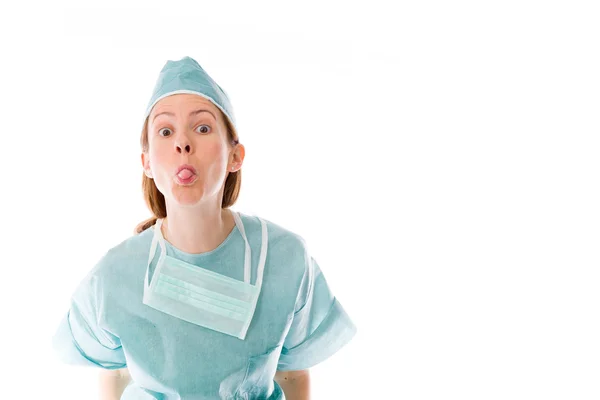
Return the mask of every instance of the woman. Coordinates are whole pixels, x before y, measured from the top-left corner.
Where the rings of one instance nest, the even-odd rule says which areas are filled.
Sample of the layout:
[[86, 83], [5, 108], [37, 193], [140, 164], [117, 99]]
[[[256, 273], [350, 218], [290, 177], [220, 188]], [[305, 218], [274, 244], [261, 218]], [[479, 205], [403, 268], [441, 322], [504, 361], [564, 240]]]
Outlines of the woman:
[[239, 195], [245, 148], [238, 140], [232, 108], [226, 94], [192, 58], [185, 57], [177, 61], [168, 61], [162, 69], [146, 111], [141, 139], [144, 197], [154, 217], [136, 227], [136, 234], [109, 250], [89, 273], [73, 294], [70, 309], [62, 321], [54, 338], [54, 345], [64, 362], [101, 368], [102, 396], [107, 399], [309, 399], [309, 368], [331, 356], [352, 338], [357, 329], [331, 292], [317, 263], [310, 255], [302, 237], [271, 222], [230, 210]]

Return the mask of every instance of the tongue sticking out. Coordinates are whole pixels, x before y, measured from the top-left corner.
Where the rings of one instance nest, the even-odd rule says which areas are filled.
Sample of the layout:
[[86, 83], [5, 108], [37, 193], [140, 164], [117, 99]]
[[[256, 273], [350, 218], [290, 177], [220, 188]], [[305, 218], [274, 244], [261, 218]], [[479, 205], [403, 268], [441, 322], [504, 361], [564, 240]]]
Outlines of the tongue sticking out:
[[188, 179], [194, 175], [189, 169], [184, 169], [178, 173], [178, 177], [183, 180], [184, 180]]

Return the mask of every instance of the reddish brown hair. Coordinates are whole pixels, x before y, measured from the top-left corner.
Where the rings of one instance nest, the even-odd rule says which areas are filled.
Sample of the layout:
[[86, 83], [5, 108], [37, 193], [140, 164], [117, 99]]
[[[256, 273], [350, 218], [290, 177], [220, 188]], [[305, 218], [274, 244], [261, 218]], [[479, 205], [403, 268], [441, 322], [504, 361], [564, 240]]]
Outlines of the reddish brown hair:
[[[142, 172], [142, 185], [143, 195], [148, 209], [152, 212], [153, 216], [137, 225], [134, 232], [138, 234], [149, 228], [155, 224], [158, 218], [166, 218], [166, 205], [164, 196], [157, 188], [153, 179], [149, 178]], [[227, 208], [235, 204], [239, 195], [241, 184], [241, 170], [233, 172], [229, 172], [225, 182], [222, 203], [222, 208]], [[239, 143], [237, 132], [227, 117], [219, 110], [221, 117], [225, 123], [228, 138], [231, 144], [235, 145]], [[143, 127], [140, 140], [140, 144], [143, 152], [147, 152], [149, 148], [148, 131], [148, 117], [145, 121]]]

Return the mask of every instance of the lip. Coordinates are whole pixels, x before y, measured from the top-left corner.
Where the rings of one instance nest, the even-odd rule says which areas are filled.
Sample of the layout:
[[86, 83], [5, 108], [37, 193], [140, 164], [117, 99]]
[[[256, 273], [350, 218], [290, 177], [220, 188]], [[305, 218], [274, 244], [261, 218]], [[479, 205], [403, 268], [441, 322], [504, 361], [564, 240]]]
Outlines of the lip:
[[[175, 174], [174, 178], [177, 183], [178, 184], [182, 186], [187, 186], [191, 185], [197, 180], [197, 176], [195, 168], [193, 166], [185, 164], [180, 166]], [[185, 179], [180, 178], [178, 174], [184, 170], [189, 170], [192, 174], [189, 178]]]
[[183, 164], [185, 165], [182, 165], [176, 170], [175, 175], [178, 175], [182, 170], [186, 169], [190, 170], [195, 176], [197, 174], [196, 169], [192, 166], [187, 164]]

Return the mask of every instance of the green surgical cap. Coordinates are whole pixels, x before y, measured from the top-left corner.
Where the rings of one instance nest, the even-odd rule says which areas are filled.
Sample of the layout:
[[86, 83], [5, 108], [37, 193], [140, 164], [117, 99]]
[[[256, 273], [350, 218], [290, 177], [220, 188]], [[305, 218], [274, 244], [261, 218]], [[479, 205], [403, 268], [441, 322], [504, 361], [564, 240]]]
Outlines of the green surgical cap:
[[194, 59], [187, 56], [177, 61], [168, 60], [162, 69], [156, 83], [145, 113], [144, 119], [150, 115], [152, 109], [157, 102], [167, 96], [181, 93], [196, 94], [209, 100], [223, 112], [227, 116], [234, 127], [237, 130], [232, 106], [227, 95], [224, 91], [204, 70]]

